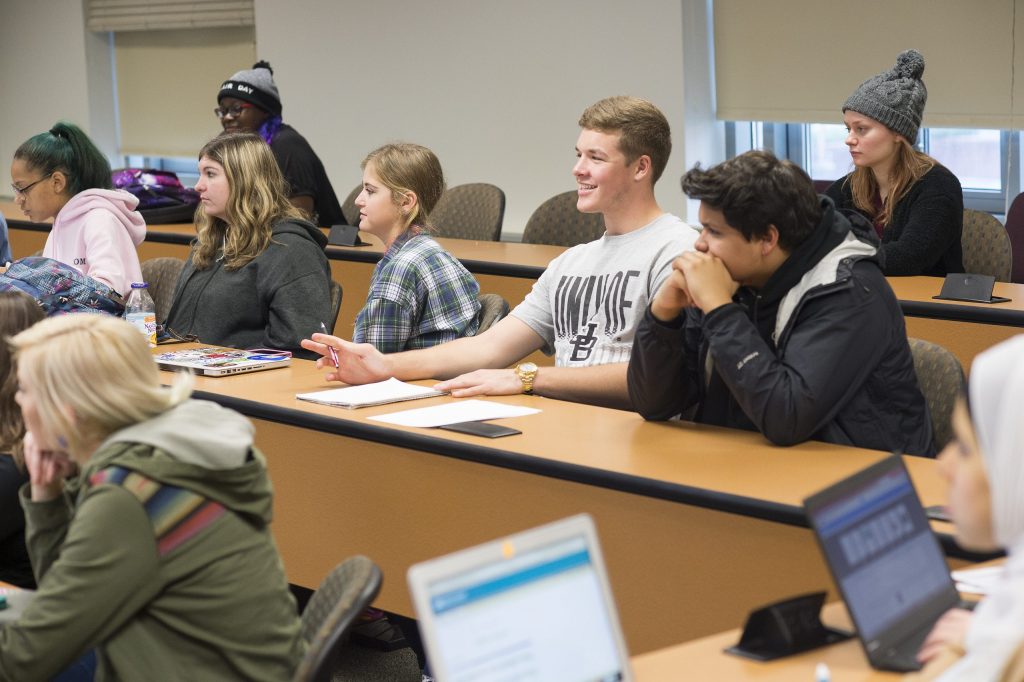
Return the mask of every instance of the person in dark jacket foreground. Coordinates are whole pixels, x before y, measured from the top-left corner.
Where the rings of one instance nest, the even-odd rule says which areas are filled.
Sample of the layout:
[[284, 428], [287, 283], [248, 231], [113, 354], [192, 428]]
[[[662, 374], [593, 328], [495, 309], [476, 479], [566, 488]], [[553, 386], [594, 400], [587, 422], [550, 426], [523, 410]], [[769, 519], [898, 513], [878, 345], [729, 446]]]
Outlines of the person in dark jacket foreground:
[[761, 431], [774, 444], [793, 445], [809, 439], [928, 456], [934, 455], [929, 413], [918, 384], [901, 310], [877, 263], [877, 243], [868, 232], [871, 227], [839, 214], [829, 198], [816, 196], [812, 182], [798, 166], [762, 151], [751, 151], [707, 170], [696, 167], [683, 176], [682, 187], [688, 197], [700, 200], [701, 233], [694, 252], [684, 253], [673, 262], [673, 272], [657, 293], [640, 324], [628, 370], [628, 388], [633, 407], [647, 419], [663, 420], [682, 414], [703, 423]]

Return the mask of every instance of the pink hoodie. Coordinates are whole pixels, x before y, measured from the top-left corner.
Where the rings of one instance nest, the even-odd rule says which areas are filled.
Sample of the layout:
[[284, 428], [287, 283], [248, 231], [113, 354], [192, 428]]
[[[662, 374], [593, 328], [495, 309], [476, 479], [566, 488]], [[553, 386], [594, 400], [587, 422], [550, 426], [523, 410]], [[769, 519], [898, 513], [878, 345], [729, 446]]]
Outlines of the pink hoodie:
[[85, 274], [107, 284], [127, 298], [131, 283], [143, 281], [136, 247], [145, 240], [146, 230], [144, 219], [135, 209], [139, 200], [128, 192], [121, 190], [89, 189], [76, 194], [58, 213], [43, 250], [43, 255], [73, 266]]

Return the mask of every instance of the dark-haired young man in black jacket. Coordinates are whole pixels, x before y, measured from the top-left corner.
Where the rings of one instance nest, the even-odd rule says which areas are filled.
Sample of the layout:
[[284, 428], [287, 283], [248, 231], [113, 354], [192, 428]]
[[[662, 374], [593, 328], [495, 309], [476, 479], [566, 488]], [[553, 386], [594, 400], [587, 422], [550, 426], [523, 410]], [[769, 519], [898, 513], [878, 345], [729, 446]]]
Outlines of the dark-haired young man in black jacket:
[[683, 176], [683, 192], [700, 202], [702, 230], [695, 251], [682, 254], [673, 262], [673, 272], [657, 293], [638, 328], [628, 371], [628, 388], [634, 408], [647, 419], [662, 420], [684, 413], [699, 422], [761, 431], [772, 443], [789, 446], [809, 439], [926, 456], [934, 455], [928, 410], [918, 384], [901, 309], [878, 264], [877, 244], [865, 225], [854, 225], [825, 198], [816, 196], [811, 180], [797, 165], [754, 150], [706, 170], [696, 167]]

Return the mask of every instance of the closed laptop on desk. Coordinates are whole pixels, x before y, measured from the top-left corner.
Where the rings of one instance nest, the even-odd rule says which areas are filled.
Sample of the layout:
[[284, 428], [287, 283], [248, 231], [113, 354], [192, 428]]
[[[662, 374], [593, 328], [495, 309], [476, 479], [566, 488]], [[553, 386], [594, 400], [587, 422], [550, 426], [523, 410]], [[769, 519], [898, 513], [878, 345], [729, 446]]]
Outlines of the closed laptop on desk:
[[919, 669], [915, 654], [940, 615], [960, 602], [942, 551], [932, 531], [902, 459], [894, 455], [806, 499], [805, 509], [833, 577], [841, 592], [871, 665], [879, 669], [905, 671]]
[[286, 351], [269, 350], [243, 350], [220, 347], [201, 347], [168, 351], [156, 355], [155, 359], [160, 369], [171, 371], [184, 369], [203, 376], [223, 376], [288, 367], [291, 361], [291, 353]]
[[586, 515], [580, 515], [413, 566], [407, 575], [432, 672], [440, 682], [487, 682], [525, 680], [540, 682], [610, 682], [633, 679], [592, 520]]

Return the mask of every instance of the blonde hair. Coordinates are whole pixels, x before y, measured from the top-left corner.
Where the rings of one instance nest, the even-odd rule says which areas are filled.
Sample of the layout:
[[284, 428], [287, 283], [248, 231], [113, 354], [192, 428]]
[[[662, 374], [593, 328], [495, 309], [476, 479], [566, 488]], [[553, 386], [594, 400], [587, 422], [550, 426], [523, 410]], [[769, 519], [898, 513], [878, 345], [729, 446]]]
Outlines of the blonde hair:
[[194, 266], [200, 270], [210, 267], [218, 257], [222, 247], [225, 267], [230, 270], [239, 269], [260, 255], [270, 245], [273, 225], [284, 219], [305, 219], [300, 210], [292, 205], [288, 197], [287, 184], [270, 148], [259, 135], [249, 133], [224, 133], [207, 143], [198, 154], [200, 159], [205, 157], [223, 167], [229, 188], [229, 196], [225, 219], [209, 217], [201, 204], [194, 217], [198, 237], [192, 257]]
[[889, 175], [889, 187], [880, 211], [875, 204], [875, 197], [879, 192], [879, 186], [873, 170], [868, 167], [857, 167], [848, 177], [846, 182], [850, 183], [852, 197], [856, 208], [877, 223], [886, 226], [891, 222], [895, 205], [908, 193], [914, 184], [938, 163], [935, 159], [913, 148], [904, 137], [898, 136], [896, 158]]
[[19, 467], [23, 467], [22, 450], [22, 443], [25, 431], [20, 409], [15, 400], [15, 394], [17, 390], [17, 371], [13, 354], [7, 342], [10, 337], [23, 331], [44, 318], [43, 310], [37, 301], [27, 294], [19, 291], [0, 292], [0, 453], [11, 453]]
[[672, 149], [670, 126], [662, 111], [651, 102], [640, 98], [627, 96], [615, 96], [600, 100], [586, 109], [578, 121], [579, 127], [608, 134], [619, 133], [618, 147], [630, 165], [643, 154], [651, 158], [652, 176], [652, 186], [659, 180], [667, 164]]
[[445, 189], [445, 180], [440, 162], [431, 150], [423, 146], [410, 143], [394, 143], [382, 146], [368, 154], [361, 164], [362, 170], [372, 163], [374, 171], [385, 187], [390, 190], [394, 205], [400, 206], [405, 195], [414, 194], [417, 200], [415, 208], [405, 217], [403, 231], [414, 225], [426, 229], [430, 228], [429, 213], [433, 211]]
[[81, 313], [49, 318], [18, 334], [10, 342], [14, 350], [21, 374], [27, 378], [44, 430], [80, 463], [92, 454], [89, 450], [114, 432], [158, 415], [187, 399], [192, 390], [193, 380], [191, 374], [181, 373], [169, 389], [161, 386], [159, 373], [145, 338], [128, 322], [106, 315]]

